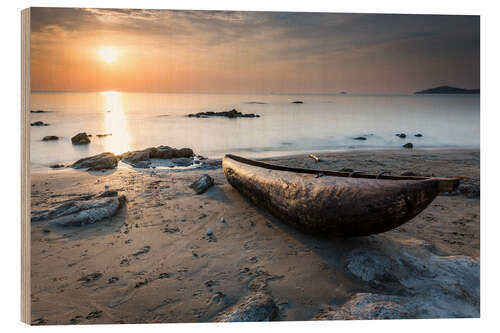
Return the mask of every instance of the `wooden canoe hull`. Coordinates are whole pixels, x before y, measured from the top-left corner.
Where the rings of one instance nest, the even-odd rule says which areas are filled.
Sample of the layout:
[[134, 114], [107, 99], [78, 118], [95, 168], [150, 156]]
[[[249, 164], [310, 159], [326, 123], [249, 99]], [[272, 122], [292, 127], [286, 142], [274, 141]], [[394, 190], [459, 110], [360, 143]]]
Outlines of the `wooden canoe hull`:
[[342, 236], [362, 236], [384, 232], [397, 227], [415, 217], [431, 203], [439, 192], [439, 181], [435, 179], [412, 180], [371, 179], [361, 178], [326, 176], [318, 177], [314, 174], [269, 169], [245, 163], [245, 159], [226, 154], [222, 164], [224, 173], [229, 183], [243, 195], [259, 207], [269, 212], [284, 222], [304, 231], [327, 233]]

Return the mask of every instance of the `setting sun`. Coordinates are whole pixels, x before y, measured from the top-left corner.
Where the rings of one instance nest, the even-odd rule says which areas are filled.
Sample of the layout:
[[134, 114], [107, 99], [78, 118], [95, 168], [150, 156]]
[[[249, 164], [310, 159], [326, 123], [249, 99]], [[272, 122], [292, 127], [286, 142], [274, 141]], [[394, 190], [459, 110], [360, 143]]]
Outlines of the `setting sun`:
[[113, 62], [117, 59], [118, 53], [118, 52], [115, 48], [111, 47], [101, 47], [98, 51], [99, 57], [104, 61], [109, 63]]

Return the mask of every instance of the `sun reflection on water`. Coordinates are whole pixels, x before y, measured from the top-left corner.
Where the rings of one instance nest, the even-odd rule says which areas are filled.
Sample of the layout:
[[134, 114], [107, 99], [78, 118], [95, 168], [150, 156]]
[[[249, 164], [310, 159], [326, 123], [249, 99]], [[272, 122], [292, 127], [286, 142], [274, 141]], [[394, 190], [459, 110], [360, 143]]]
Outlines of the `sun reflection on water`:
[[127, 117], [122, 104], [122, 95], [120, 92], [112, 91], [105, 91], [100, 94], [104, 97], [104, 110], [105, 114], [104, 121], [104, 128], [107, 133], [111, 133], [112, 135], [103, 140], [103, 145], [105, 150], [116, 154], [120, 154], [129, 150], [130, 150], [130, 142], [131, 140], [128, 125]]

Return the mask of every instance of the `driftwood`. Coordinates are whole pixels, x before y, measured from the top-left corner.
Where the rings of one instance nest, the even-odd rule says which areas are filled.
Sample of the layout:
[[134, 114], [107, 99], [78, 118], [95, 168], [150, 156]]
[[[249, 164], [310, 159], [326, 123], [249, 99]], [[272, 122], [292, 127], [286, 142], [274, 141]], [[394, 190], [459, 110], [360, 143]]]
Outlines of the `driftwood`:
[[458, 185], [458, 179], [418, 177], [408, 177], [385, 175], [372, 175], [357, 173], [284, 167], [246, 159], [232, 155], [226, 155], [223, 160], [223, 170], [228, 182], [242, 194], [258, 206], [268, 211], [283, 221], [301, 230], [312, 232], [326, 232], [338, 235], [359, 236], [384, 232], [395, 228], [416, 216], [432, 202], [439, 192], [455, 190]]
[[314, 154], [310, 154], [309, 157], [309, 158], [313, 159], [317, 162], [320, 162], [320, 159], [316, 156]]

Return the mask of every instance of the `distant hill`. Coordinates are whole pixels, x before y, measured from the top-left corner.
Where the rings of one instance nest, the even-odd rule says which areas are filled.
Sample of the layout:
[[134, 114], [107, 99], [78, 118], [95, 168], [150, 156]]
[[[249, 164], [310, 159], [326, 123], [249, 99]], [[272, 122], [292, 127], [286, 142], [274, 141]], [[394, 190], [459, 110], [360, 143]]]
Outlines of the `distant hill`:
[[446, 86], [439, 86], [441, 87], [437, 87], [420, 91], [414, 93], [417, 94], [479, 94], [481, 90], [477, 89], [463, 89], [454, 87]]

